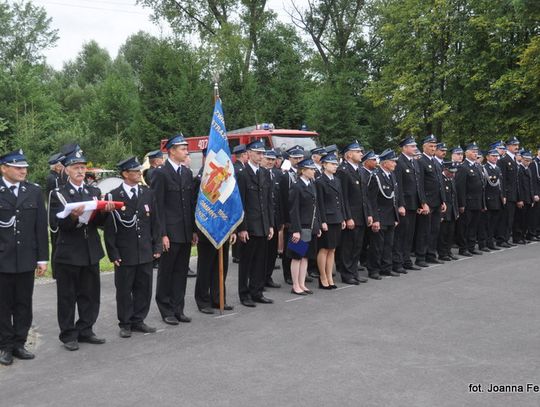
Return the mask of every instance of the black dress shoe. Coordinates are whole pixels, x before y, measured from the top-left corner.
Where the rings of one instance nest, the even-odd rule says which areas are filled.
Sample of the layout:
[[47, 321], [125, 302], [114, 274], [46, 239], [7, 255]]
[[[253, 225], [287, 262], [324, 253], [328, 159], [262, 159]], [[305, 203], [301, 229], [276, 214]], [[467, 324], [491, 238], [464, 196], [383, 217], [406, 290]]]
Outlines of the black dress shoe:
[[382, 277], [378, 274], [371, 274], [373, 275], [369, 275], [369, 278], [376, 280], [382, 280]]
[[131, 330], [133, 331], [145, 333], [154, 333], [158, 330], [154, 327], [151, 327], [146, 324], [147, 323], [142, 322], [141, 323], [133, 324], [131, 326]]
[[97, 337], [96, 335], [92, 335], [88, 336], [80, 336], [78, 340], [80, 342], [86, 343], [99, 345], [100, 344], [104, 344], [106, 341], [106, 339]]
[[361, 276], [357, 276], [359, 277], [355, 277], [355, 281], [356, 280], [360, 283], [366, 283], [368, 282], [368, 278]]
[[451, 260], [453, 259], [448, 256], [440, 256], [439, 259], [445, 261], [453, 261]]
[[199, 307], [199, 311], [204, 314], [213, 314], [215, 313], [213, 309], [214, 308], [208, 307]]
[[19, 346], [15, 348], [14, 348], [12, 352], [12, 355], [17, 358], [23, 360], [30, 360], [35, 358], [35, 355], [24, 348], [24, 346]]
[[487, 247], [492, 251], [496, 251], [500, 250], [500, 248], [494, 245], [491, 245]]
[[473, 255], [483, 255], [483, 253], [475, 249], [471, 249], [473, 250], [469, 250], [469, 254], [470, 253]]
[[313, 291], [309, 289], [305, 289], [307, 290], [304, 290], [305, 293], [310, 295], [313, 294]]
[[358, 270], [359, 271], [364, 271], [367, 269], [363, 266], [359, 265]]
[[132, 335], [131, 329], [127, 328], [120, 328], [119, 335], [122, 338], [130, 338]]
[[479, 249], [480, 251], [485, 252], [491, 252], [491, 250], [487, 247], [483, 247]]
[[285, 280], [286, 284], [291, 285], [293, 284], [292, 279], [288, 278], [286, 279]]
[[[224, 310], [226, 311], [230, 311], [234, 309], [234, 307], [230, 305], [226, 304], [224, 304]], [[220, 307], [219, 304], [212, 304], [212, 308], [217, 309], [221, 308]]]
[[507, 245], [510, 247], [515, 247], [518, 245], [516, 244], [511, 242], [507, 242]]
[[407, 271], [402, 267], [398, 268], [393, 269], [394, 272], [398, 273], [407, 274]]
[[330, 285], [331, 289], [336, 289], [339, 288], [335, 285]]
[[412, 264], [410, 265], [403, 265], [404, 269], [409, 270], [421, 270], [421, 267], [416, 266]]
[[386, 276], [399, 277], [400, 275], [400, 274], [393, 271], [389, 271], [391, 272], [383, 272], [380, 274]]
[[266, 304], [272, 304], [274, 302], [273, 300], [268, 298], [264, 296], [260, 296], [260, 297], [253, 298], [253, 301], [256, 302]]
[[250, 299], [243, 299], [245, 300], [241, 300], [242, 305], [246, 306], [247, 307], [256, 307], [256, 306], [255, 302]]
[[459, 260], [459, 257], [456, 256], [452, 254], [450, 254], [449, 257], [453, 260]]
[[183, 314], [178, 314], [180, 315], [175, 315], [178, 321], [184, 323], [189, 323], [191, 322], [191, 318]]
[[66, 349], [70, 351], [76, 351], [79, 349], [79, 345], [77, 341], [68, 341], [70, 342], [65, 342], [63, 345], [65, 348]]
[[193, 270], [190, 268], [188, 268], [187, 277], [195, 277], [197, 276], [197, 272]]
[[360, 284], [358, 280], [354, 279], [343, 279], [342, 282], [346, 284], [354, 285], [358, 285]]
[[431, 264], [443, 264], [445, 263], [441, 261], [441, 260], [433, 258], [428, 258], [430, 259], [426, 259], [426, 263]]
[[472, 255], [469, 251], [465, 250], [460, 250], [459, 253], [459, 255], [466, 257], [472, 257]]
[[509, 248], [513, 246], [511, 246], [506, 242], [503, 242], [499, 243], [496, 245], [502, 248]]
[[7, 366], [12, 364], [13, 362], [13, 355], [11, 351], [1, 350], [0, 351], [0, 364]]
[[282, 286], [279, 284], [274, 282], [274, 281], [271, 280], [266, 282], [265, 286], [271, 288], [279, 288]]
[[297, 292], [293, 289], [291, 289], [291, 293], [297, 295], [302, 296], [306, 296], [307, 294], [307, 293], [303, 291]]
[[318, 271], [314, 270], [313, 271], [309, 271], [308, 274], [310, 277], [315, 278], [315, 279], [320, 277], [320, 275]]
[[174, 316], [166, 316], [168, 317], [164, 317], [163, 320], [166, 324], [173, 325], [179, 325], [179, 323], [178, 319]]
[[429, 267], [429, 264], [427, 262], [420, 260], [421, 261], [416, 261], [415, 264], [416, 266], [423, 267]]

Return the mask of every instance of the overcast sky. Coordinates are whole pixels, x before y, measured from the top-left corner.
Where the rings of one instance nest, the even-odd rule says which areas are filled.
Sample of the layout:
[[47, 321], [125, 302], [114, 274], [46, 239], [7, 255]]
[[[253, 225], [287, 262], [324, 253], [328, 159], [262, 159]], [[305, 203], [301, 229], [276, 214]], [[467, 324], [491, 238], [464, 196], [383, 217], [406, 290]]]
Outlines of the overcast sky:
[[[119, 48], [130, 35], [142, 30], [157, 36], [170, 34], [170, 29], [166, 22], [158, 26], [150, 21], [151, 10], [135, 4], [135, 0], [32, 0], [35, 4], [44, 7], [48, 14], [52, 19], [52, 27], [59, 29], [59, 39], [56, 47], [45, 52], [49, 64], [58, 69], [62, 68], [64, 62], [75, 58], [84, 43], [95, 39], [100, 46], [107, 49], [114, 59]], [[290, 0], [268, 0], [268, 8], [275, 10], [283, 21], [290, 21], [285, 9], [290, 10]], [[297, 0], [297, 4], [301, 4], [304, 0]]]

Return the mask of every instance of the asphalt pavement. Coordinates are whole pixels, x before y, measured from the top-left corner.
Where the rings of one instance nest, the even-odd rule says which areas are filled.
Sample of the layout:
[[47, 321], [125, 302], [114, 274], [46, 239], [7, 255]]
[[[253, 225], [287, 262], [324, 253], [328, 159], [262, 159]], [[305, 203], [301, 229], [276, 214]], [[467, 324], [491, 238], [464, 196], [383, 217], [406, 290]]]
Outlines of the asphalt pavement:
[[[146, 322], [159, 329], [155, 334], [134, 333], [128, 340], [118, 336], [112, 273], [102, 275], [102, 307], [94, 332], [108, 340], [104, 345], [82, 344], [78, 352], [66, 352], [59, 341], [56, 319], [56, 287], [54, 282], [36, 284], [34, 299], [34, 327], [30, 347], [37, 355], [34, 361], [16, 361], [9, 367], [0, 367], [0, 406], [27, 406], [155, 406], [386, 406], [540, 406], [540, 392], [527, 391], [527, 383], [540, 386], [540, 244], [533, 244], [468, 258], [357, 286], [342, 285], [337, 277], [338, 291], [319, 290], [311, 283], [314, 295], [302, 297], [293, 296], [285, 284], [279, 289], [268, 289], [267, 296], [275, 300], [272, 305], [259, 304], [254, 309], [241, 306], [237, 296], [237, 266], [231, 265], [227, 282], [228, 303], [235, 306], [233, 311], [211, 316], [198, 312], [193, 297], [194, 279], [189, 279], [186, 312], [194, 321], [176, 327], [163, 324], [154, 302]], [[490, 385], [524, 385], [523, 393], [489, 393]], [[275, 280], [283, 284], [280, 270], [275, 270]], [[471, 392], [479, 383], [483, 392]]]

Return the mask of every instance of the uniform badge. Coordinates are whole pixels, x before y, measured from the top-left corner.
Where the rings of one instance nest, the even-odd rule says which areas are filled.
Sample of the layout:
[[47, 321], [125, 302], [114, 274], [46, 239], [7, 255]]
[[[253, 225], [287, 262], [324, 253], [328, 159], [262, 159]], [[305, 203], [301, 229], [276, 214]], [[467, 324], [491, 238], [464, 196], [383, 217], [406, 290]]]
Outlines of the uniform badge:
[[21, 186], [21, 191], [24, 192], [26, 191], [26, 187], [24, 186], [25, 185]]
[[6, 188], [2, 186], [1, 188], [0, 186], [0, 192], [4, 192], [6, 189]]
[[511, 162], [509, 162], [508, 165], [511, 166]]
[[406, 171], [405, 169], [406, 173], [410, 173], [410, 169], [406, 169]]
[[84, 192], [84, 193], [88, 194], [89, 193], [87, 189], [85, 187]]
[[470, 172], [473, 173], [475, 172], [471, 169]]
[[357, 180], [356, 183], [357, 184], [361, 183]]
[[125, 211], [126, 209], [125, 205], [124, 207], [123, 205], [121, 208], [121, 211]]
[[147, 216], [150, 216], [150, 209], [148, 204], [145, 204], [144, 206], [146, 213]]
[[431, 165], [427, 165], [429, 166], [427, 167], [431, 169], [433, 167]]
[[75, 193], [76, 192], [72, 189], [69, 190], [70, 195], [74, 195]]

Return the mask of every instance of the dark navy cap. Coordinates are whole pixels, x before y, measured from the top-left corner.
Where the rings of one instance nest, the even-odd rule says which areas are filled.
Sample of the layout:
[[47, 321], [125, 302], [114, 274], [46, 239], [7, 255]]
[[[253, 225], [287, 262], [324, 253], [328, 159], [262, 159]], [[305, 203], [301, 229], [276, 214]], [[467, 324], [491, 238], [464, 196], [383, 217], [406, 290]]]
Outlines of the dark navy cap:
[[304, 151], [303, 147], [297, 145], [290, 148], [286, 151], [289, 157], [292, 158], [303, 158], [304, 156]]
[[344, 154], [349, 151], [363, 151], [363, 148], [360, 143], [356, 140], [355, 141], [344, 147], [341, 152]]
[[427, 136], [422, 140], [422, 144], [431, 143], [438, 143], [438, 141], [436, 137], [432, 134]]
[[274, 149], [275, 155], [276, 153], [276, 158], [283, 158], [283, 152], [278, 148], [279, 149]]
[[506, 141], [506, 145], [519, 145], [520, 143], [518, 139], [514, 136], [512, 137]]
[[315, 155], [314, 154], [323, 156], [327, 154], [327, 152], [325, 148], [323, 147], [316, 147], [309, 152], [313, 155]]
[[244, 144], [240, 144], [234, 147], [232, 153], [236, 155], [242, 154], [243, 153], [247, 151], [246, 149], [246, 145]]
[[474, 150], [479, 150], [479, 149], [478, 145], [474, 142], [473, 142], [471, 143], [470, 143], [466, 146], [465, 151]]
[[452, 147], [451, 152], [453, 154], [462, 154], [464, 152], [461, 146], [457, 146], [453, 148]]
[[5, 165], [16, 167], [25, 168], [29, 166], [29, 165], [22, 149], [20, 149], [5, 154], [0, 157], [0, 164]]
[[337, 153], [338, 152], [338, 148], [337, 145], [334, 144], [326, 147], [325, 148], [326, 152], [329, 154], [333, 153]]
[[447, 151], [448, 149], [446, 145], [446, 143], [442, 142], [441, 142], [437, 144], [436, 149], [442, 151]]
[[372, 149], [364, 154], [361, 160], [362, 163], [368, 160], [375, 160], [379, 157]]
[[477, 155], [477, 157], [484, 157], [486, 155], [486, 151], [482, 150], [478, 150]]
[[505, 143], [501, 140], [502, 141], [497, 141], [490, 144], [490, 149], [499, 148], [506, 150]]
[[452, 173], [453, 173], [457, 172], [459, 165], [460, 164], [450, 161], [444, 161], [442, 164], [444, 169]]
[[79, 145], [73, 145], [73, 150], [66, 153], [64, 158], [61, 163], [65, 166], [82, 163], [86, 164], [88, 160], [84, 157], [83, 152]]
[[321, 162], [324, 163], [331, 163], [338, 164], [338, 159], [336, 155], [332, 153], [333, 154], [327, 154], [323, 157], [321, 158]]
[[64, 157], [64, 154], [62, 153], [58, 153], [51, 155], [48, 160], [48, 164], [50, 165], [54, 165], [62, 161]]
[[188, 143], [185, 139], [183, 135], [183, 134], [180, 133], [169, 138], [165, 146], [167, 150], [171, 149], [173, 146], [178, 145], [188, 145]]
[[496, 148], [492, 148], [486, 153], [489, 155], [494, 155], [498, 156], [500, 155], [498, 150]]
[[409, 145], [411, 145], [416, 146], [417, 144], [414, 137], [410, 136], [407, 137], [400, 141], [399, 146], [402, 147]]
[[392, 160], [394, 161], [398, 159], [398, 158], [394, 150], [390, 149], [386, 149], [381, 153], [379, 155], [379, 159], [382, 163], [382, 161]]
[[304, 168], [313, 169], [317, 169], [317, 167], [314, 162], [311, 158], [308, 158], [304, 159], [298, 163], [298, 168]]
[[137, 157], [134, 156], [117, 163], [117, 166], [120, 171], [120, 172], [125, 171], [139, 171], [143, 168], [139, 161]]
[[77, 149], [80, 149], [80, 147], [78, 143], [69, 143], [64, 145], [60, 148], [60, 152], [64, 154], [62, 155], [66, 155], [72, 152]]
[[276, 151], [275, 151], [271, 149], [270, 150], [266, 150], [264, 153], [264, 157], [267, 158], [272, 159], [276, 159], [277, 157]]
[[162, 158], [163, 156], [163, 154], [161, 150], [156, 150], [149, 152], [147, 155], [148, 158], [151, 159]]
[[521, 152], [522, 159], [523, 158], [528, 159], [532, 159], [533, 157], [531, 151], [527, 150], [525, 150]]
[[246, 149], [249, 150], [257, 152], [263, 152], [264, 154], [265, 150], [266, 152], [264, 144], [262, 140], [254, 140], [246, 145]]

